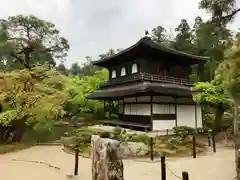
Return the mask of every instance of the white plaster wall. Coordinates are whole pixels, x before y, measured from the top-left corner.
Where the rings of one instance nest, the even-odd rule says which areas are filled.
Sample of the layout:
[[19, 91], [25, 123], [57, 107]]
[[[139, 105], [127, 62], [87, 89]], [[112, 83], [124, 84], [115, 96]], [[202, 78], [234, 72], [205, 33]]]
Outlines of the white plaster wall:
[[197, 128], [202, 128], [203, 127], [202, 116], [202, 109], [201, 105], [197, 105]]
[[175, 120], [153, 120], [153, 130], [160, 131], [160, 130], [164, 130], [171, 129], [175, 127]]
[[139, 104], [131, 104], [131, 115], [138, 115], [138, 106], [137, 105]]
[[137, 104], [138, 110], [138, 115], [145, 115], [150, 116], [151, 115], [150, 104]]
[[195, 128], [196, 127], [195, 124], [195, 105], [177, 105], [177, 126], [187, 126]]
[[119, 111], [118, 112], [122, 114], [123, 112], [123, 105], [121, 104], [119, 104], [118, 109]]
[[153, 104], [153, 114], [175, 114], [175, 105], [173, 104]]
[[124, 107], [124, 114], [129, 115], [131, 114], [131, 105], [129, 104], [125, 104]]
[[150, 104], [125, 104], [124, 109], [124, 114], [129, 115], [143, 115], [150, 116], [151, 112], [150, 111]]

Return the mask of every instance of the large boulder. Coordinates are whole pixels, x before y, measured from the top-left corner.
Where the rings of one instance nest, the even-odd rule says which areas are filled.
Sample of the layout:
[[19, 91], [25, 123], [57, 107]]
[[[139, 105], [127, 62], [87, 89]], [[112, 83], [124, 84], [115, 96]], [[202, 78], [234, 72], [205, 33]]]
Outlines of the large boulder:
[[123, 174], [123, 164], [121, 156], [120, 147], [120, 143], [119, 141], [106, 138], [101, 138], [97, 135], [93, 135], [91, 143], [92, 143], [92, 180], [122, 180], [124, 179]]

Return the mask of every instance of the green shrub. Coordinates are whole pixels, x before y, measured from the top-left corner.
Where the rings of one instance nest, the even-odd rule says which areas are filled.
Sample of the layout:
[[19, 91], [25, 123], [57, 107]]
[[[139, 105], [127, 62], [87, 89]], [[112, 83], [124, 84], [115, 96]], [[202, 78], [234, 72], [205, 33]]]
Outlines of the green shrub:
[[113, 130], [113, 134], [116, 135], [120, 135], [122, 132], [122, 128], [118, 127], [115, 127]]
[[111, 138], [111, 133], [106, 131], [102, 131], [97, 133], [101, 138]]
[[110, 117], [110, 119], [119, 119], [118, 115], [116, 114], [111, 114]]
[[105, 113], [104, 108], [100, 108], [94, 113], [94, 117], [97, 119], [105, 119], [106, 117], [105, 118]]
[[197, 128], [197, 133], [200, 134], [208, 133], [209, 129], [210, 128], [204, 127], [202, 128]]
[[69, 133], [68, 132], [68, 137], [76, 138], [75, 139], [77, 144], [82, 143], [91, 143], [91, 139], [92, 135], [101, 135], [99, 134], [103, 131], [102, 130], [94, 128], [85, 128], [87, 127], [84, 128], [76, 129]]
[[183, 126], [177, 126], [179, 127], [174, 127], [173, 129], [175, 134], [179, 136], [184, 138], [188, 135], [191, 135], [196, 134], [196, 129], [192, 128], [193, 127]]
[[150, 141], [150, 137], [146, 134], [144, 133], [142, 134], [138, 134], [132, 135], [132, 136], [129, 140], [129, 141], [136, 142], [141, 142], [147, 145], [149, 145]]

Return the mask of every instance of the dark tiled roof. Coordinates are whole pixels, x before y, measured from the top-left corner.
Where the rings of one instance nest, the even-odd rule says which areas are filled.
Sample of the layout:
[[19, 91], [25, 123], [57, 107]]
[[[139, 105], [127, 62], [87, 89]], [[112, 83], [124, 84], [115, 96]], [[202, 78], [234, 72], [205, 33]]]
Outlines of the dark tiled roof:
[[91, 99], [107, 99], [118, 98], [128, 96], [134, 96], [135, 94], [139, 94], [149, 92], [157, 93], [162, 94], [180, 96], [190, 96], [196, 91], [194, 91], [189, 87], [173, 84], [158, 83], [144, 82], [139, 82], [134, 84], [128, 85], [124, 85], [108, 88], [100, 89], [95, 92], [91, 94], [86, 98]]
[[94, 65], [101, 65], [101, 64], [111, 60], [116, 57], [121, 55], [133, 49], [142, 43], [143, 43], [153, 49], [157, 49], [157, 50], [180, 56], [197, 60], [201, 62], [201, 61], [205, 61], [210, 59], [209, 57], [199, 56], [194, 55], [179, 51], [175, 50], [171, 48], [168, 48], [158, 44], [153, 41], [148, 37], [143, 37], [145, 38], [142, 38], [136, 43], [128, 48], [113, 55], [114, 56], [107, 57], [103, 59], [93, 62]]

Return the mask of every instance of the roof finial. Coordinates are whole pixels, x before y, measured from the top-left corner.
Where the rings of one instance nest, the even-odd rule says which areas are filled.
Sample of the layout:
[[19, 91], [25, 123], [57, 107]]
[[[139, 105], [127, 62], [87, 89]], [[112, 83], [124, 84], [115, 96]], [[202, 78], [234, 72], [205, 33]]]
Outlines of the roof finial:
[[149, 36], [149, 31], [147, 30], [145, 30], [145, 36], [149, 37], [147, 36]]

